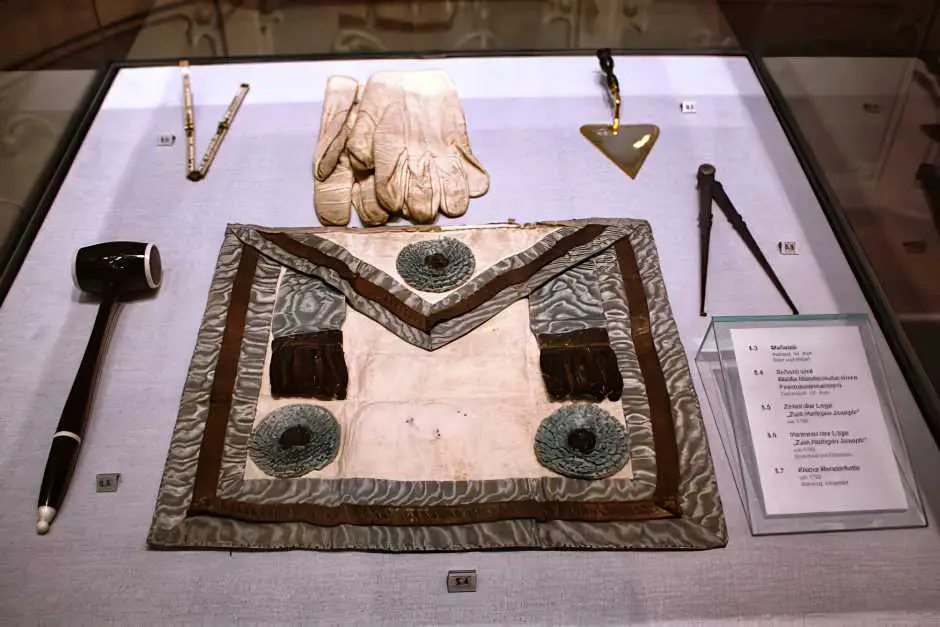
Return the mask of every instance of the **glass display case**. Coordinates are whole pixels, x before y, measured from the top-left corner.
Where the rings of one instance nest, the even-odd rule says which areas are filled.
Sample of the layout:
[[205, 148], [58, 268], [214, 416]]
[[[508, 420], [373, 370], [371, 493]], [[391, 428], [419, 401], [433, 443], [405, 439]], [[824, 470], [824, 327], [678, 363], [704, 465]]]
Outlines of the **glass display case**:
[[[16, 622], [229, 622], [578, 623], [820, 619], [844, 623], [918, 622], [940, 619], [940, 540], [936, 528], [940, 420], [931, 256], [940, 244], [931, 200], [936, 80], [930, 50], [933, 3], [869, 3], [842, 26], [812, 27], [840, 11], [780, 2], [517, 2], [322, 3], [157, 3], [139, 16], [113, 20], [140, 28], [123, 59], [95, 71], [30, 72], [33, 108], [59, 121], [31, 155], [33, 178], [3, 252], [0, 354], [12, 366], [0, 385], [7, 407], [1, 441], [0, 527], [8, 537], [0, 612]], [[563, 229], [625, 229], [637, 251], [640, 306], [630, 298], [631, 272], [621, 249], [598, 248], [586, 256], [611, 254], [635, 351], [652, 335], [653, 358], [630, 370], [618, 352], [625, 399], [634, 391], [652, 416], [658, 373], [679, 435], [673, 438], [680, 483], [673, 519], [690, 520], [707, 534], [642, 519], [627, 540], [590, 506], [568, 515], [538, 506], [555, 486], [536, 469], [526, 476], [536, 496], [516, 518], [537, 521], [506, 532], [484, 518], [434, 525], [423, 514], [434, 498], [387, 525], [362, 513], [373, 535], [358, 537], [355, 506], [319, 537], [306, 534], [307, 514], [259, 514], [249, 507], [196, 498], [209, 430], [221, 441], [210, 496], [226, 495], [226, 465], [239, 454], [238, 480], [269, 480], [247, 451], [254, 423], [240, 436], [235, 419], [186, 423], [188, 409], [241, 402], [241, 370], [223, 399], [216, 390], [226, 344], [235, 366], [251, 346], [229, 335], [241, 261], [226, 264], [226, 246], [238, 239], [287, 270], [245, 270], [273, 291], [246, 299], [238, 327], [262, 332], [256, 361], [261, 388], [275, 351], [268, 334], [288, 273], [315, 274], [299, 257], [338, 272], [323, 279], [348, 300], [344, 343], [351, 381], [360, 372], [351, 337], [394, 325], [357, 298], [385, 305], [403, 293], [394, 262], [341, 267], [314, 255], [347, 236], [321, 230], [313, 199], [325, 89], [331, 76], [348, 76], [364, 86], [375, 72], [433, 70], [446, 71], [457, 91], [473, 153], [488, 173], [488, 189], [461, 215], [439, 215], [428, 231], [394, 218], [384, 240], [396, 243], [397, 231], [438, 238], [539, 223], [549, 238], [574, 235]], [[700, 165], [711, 169], [801, 315], [849, 315], [872, 320], [866, 347], [880, 359], [879, 389], [888, 389], [903, 450], [910, 498], [926, 510], [927, 527], [754, 536], [699, 375], [687, 369], [715, 316], [784, 316], [791, 308], [754, 257], [734, 218], [716, 211], [711, 228], [706, 300], [701, 257]], [[69, 493], [48, 534], [36, 534], [36, 500], [49, 447], [99, 303], [72, 281], [75, 250], [110, 240], [153, 243], [161, 251], [163, 281], [155, 295], [121, 305], [100, 370]], [[582, 125], [611, 123], [614, 102], [595, 50], [611, 46], [623, 125], [655, 125], [658, 134], [632, 177], [582, 136]], [[646, 445], [624, 400], [631, 461], [616, 472], [655, 477], [655, 505], [671, 509], [662, 497], [663, 471], [670, 449]], [[440, 372], [386, 368], [376, 389], [458, 389], [441, 367]], [[472, 378], [487, 390], [473, 398], [502, 398], [520, 368], [495, 362]], [[224, 137], [205, 177], [189, 177], [186, 101], [191, 96], [196, 166], [214, 134]], [[503, 254], [487, 253], [484, 235], [471, 235], [478, 264], [468, 286], [502, 257], [525, 260], [530, 249], [509, 242]], [[436, 341], [428, 321], [447, 307], [400, 297], [425, 315], [395, 314]], [[22, 159], [21, 123], [4, 120], [1, 159]], [[462, 491], [478, 477], [446, 474], [444, 508], [466, 505]], [[418, 454], [387, 443], [371, 451], [373, 462]], [[342, 493], [340, 506], [379, 503], [383, 496]], [[497, 455], [465, 440], [446, 455]], [[31, 71], [53, 52], [17, 58], [10, 66]], [[369, 248], [343, 239], [346, 248], [366, 259]], [[698, 493], [709, 495], [705, 513], [690, 505]], [[334, 410], [345, 438], [356, 426]], [[196, 519], [195, 527], [179, 531], [176, 517]], [[269, 319], [252, 318], [269, 297]], [[476, 437], [502, 443], [489, 426]], [[243, 84], [237, 114], [225, 115]], [[251, 402], [283, 408], [263, 394]], [[329, 480], [351, 481], [343, 466]], [[706, 550], [551, 550], [560, 549], [710, 549]], [[605, 299], [608, 322], [619, 315]]]

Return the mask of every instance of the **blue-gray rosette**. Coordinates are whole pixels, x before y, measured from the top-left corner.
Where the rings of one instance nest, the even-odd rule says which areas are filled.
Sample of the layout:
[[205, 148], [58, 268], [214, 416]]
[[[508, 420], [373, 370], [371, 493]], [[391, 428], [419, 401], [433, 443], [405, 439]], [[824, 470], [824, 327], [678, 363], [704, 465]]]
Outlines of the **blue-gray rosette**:
[[250, 437], [248, 445], [249, 454], [258, 468], [268, 475], [280, 478], [294, 478], [325, 467], [336, 457], [340, 442], [341, 428], [332, 413], [322, 406], [305, 404], [292, 404], [278, 409], [265, 416]]
[[565, 476], [584, 479], [598, 479], [611, 476], [623, 468], [629, 457], [627, 432], [622, 424], [608, 412], [593, 404], [581, 403], [561, 407], [543, 420], [536, 433], [534, 450], [539, 463], [550, 470]]
[[417, 290], [435, 293], [445, 292], [460, 286], [472, 276], [475, 268], [475, 258], [470, 248], [465, 244], [453, 238], [443, 238], [416, 242], [405, 246], [398, 255], [396, 265], [398, 272], [406, 284]]

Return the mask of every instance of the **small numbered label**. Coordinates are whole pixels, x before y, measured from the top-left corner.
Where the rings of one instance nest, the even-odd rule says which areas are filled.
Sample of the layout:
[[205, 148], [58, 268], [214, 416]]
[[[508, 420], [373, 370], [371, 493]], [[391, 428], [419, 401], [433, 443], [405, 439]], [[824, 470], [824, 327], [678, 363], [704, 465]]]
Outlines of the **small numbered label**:
[[477, 584], [477, 576], [475, 570], [462, 570], [458, 571], [449, 571], [447, 575], [447, 589], [449, 593], [464, 592], [475, 592]]
[[797, 247], [797, 243], [794, 241], [780, 241], [778, 244], [778, 249], [781, 255], [794, 255], [798, 254]]
[[117, 491], [120, 478], [120, 473], [108, 473], [104, 474], [100, 474], [96, 475], [96, 492], [115, 492]]
[[162, 134], [158, 136], [157, 146], [166, 147], [173, 146], [175, 142], [176, 137], [172, 134]]
[[696, 105], [695, 101], [688, 100], [680, 102], [680, 113], [696, 113]]

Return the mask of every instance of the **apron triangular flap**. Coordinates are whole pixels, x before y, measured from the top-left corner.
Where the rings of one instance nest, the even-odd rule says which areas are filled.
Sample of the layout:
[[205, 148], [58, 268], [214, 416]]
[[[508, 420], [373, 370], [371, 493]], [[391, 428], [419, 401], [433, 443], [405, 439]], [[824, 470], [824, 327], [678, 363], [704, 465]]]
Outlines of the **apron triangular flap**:
[[[438, 302], [430, 303], [400, 281], [311, 230], [276, 230], [236, 225], [229, 227], [239, 240], [266, 256], [298, 272], [319, 278], [345, 295], [350, 306], [384, 326], [405, 341], [429, 350], [434, 350], [464, 335], [563, 271], [600, 252], [628, 234], [628, 227], [586, 223], [554, 229], [529, 249], [507, 257], [488, 267]], [[360, 237], [381, 237], [380, 231], [365, 231]]]

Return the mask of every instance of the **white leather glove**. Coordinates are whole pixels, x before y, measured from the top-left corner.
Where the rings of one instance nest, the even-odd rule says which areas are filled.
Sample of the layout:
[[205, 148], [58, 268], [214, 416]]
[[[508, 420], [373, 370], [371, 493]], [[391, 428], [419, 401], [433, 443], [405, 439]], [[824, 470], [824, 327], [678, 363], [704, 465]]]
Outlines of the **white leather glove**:
[[466, 212], [471, 197], [482, 196], [488, 190], [489, 178], [487, 171], [471, 152], [465, 119], [453, 83], [444, 71], [387, 71], [375, 73], [367, 83], [362, 96], [358, 115], [346, 144], [354, 167], [375, 168], [375, 190], [379, 203], [393, 213], [400, 213], [418, 223], [434, 221], [438, 210], [450, 217], [458, 217]]
[[347, 137], [357, 118], [359, 85], [354, 79], [343, 76], [333, 76], [328, 79], [321, 118], [320, 130], [314, 162], [314, 203], [317, 216], [322, 224], [344, 226], [350, 222], [351, 208], [355, 208], [363, 224], [368, 226], [383, 224], [388, 220], [388, 212], [380, 207], [375, 197], [375, 181], [371, 170], [355, 168], [351, 163], [346, 149]]

